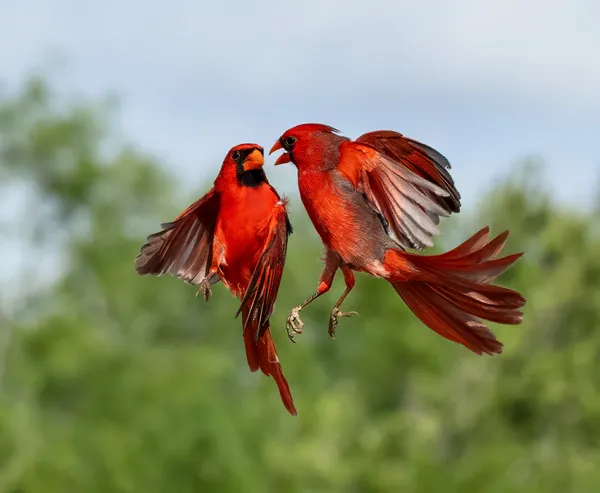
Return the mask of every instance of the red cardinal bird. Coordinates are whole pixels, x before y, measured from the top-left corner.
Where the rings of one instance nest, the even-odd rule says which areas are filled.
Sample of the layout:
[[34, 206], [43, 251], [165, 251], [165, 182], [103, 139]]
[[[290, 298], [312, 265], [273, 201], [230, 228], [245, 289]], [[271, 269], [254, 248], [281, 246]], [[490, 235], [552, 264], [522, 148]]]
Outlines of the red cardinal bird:
[[288, 336], [301, 332], [300, 310], [330, 289], [336, 271], [341, 268], [347, 288], [335, 305], [330, 317], [329, 332], [333, 338], [339, 316], [350, 316], [356, 312], [343, 313], [338, 309], [355, 284], [354, 270], [386, 279], [420, 320], [443, 337], [464, 345], [476, 353], [500, 353], [502, 345], [481, 319], [507, 324], [519, 324], [522, 320], [521, 308], [526, 301], [518, 292], [488, 284], [513, 264], [522, 254], [495, 259], [506, 242], [508, 231], [488, 242], [489, 229], [485, 228], [453, 250], [440, 255], [426, 256], [407, 253], [403, 247], [421, 248], [431, 245], [440, 217], [460, 210], [460, 197], [447, 170], [450, 166], [446, 158], [432, 148], [391, 131], [370, 132], [353, 141], [337, 134], [337, 130], [322, 124], [305, 124], [286, 130], [270, 151], [285, 150], [275, 164], [292, 162], [297, 166], [300, 195], [307, 212], [326, 247], [325, 267], [316, 293], [301, 305], [292, 310], [287, 324]]
[[135, 262], [137, 272], [141, 275], [160, 275], [168, 273], [200, 288], [208, 302], [211, 293], [210, 286], [221, 280], [234, 296], [241, 298], [241, 306], [238, 312], [242, 314], [244, 339], [248, 363], [251, 371], [262, 370], [267, 376], [271, 375], [277, 383], [283, 404], [292, 415], [297, 415], [288, 384], [283, 374], [272, 337], [269, 324], [284, 267], [288, 236], [292, 231], [285, 203], [269, 183], [263, 170], [264, 158], [263, 148], [255, 144], [242, 144], [230, 149], [211, 190], [177, 217], [173, 222], [161, 225], [164, 230], [149, 236]]

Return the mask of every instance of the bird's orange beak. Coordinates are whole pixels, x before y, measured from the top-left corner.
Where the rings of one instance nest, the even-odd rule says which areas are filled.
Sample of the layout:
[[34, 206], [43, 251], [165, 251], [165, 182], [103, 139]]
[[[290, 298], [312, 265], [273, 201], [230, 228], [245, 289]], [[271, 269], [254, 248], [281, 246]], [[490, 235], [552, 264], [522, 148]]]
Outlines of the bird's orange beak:
[[[288, 163], [290, 162], [290, 158], [289, 153], [285, 152], [275, 161], [274, 165], [276, 166], [282, 164]], [[279, 141], [276, 141], [269, 153], [269, 155], [279, 150], [283, 149], [283, 147]]]
[[246, 171], [258, 169], [262, 168], [264, 164], [264, 157], [262, 152], [258, 149], [254, 149], [247, 157], [244, 162], [244, 170]]

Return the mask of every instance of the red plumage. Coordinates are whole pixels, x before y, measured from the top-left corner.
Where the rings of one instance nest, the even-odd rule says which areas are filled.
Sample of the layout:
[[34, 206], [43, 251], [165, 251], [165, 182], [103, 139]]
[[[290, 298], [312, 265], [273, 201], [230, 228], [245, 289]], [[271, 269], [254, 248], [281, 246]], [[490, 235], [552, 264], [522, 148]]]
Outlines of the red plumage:
[[284, 405], [293, 416], [297, 414], [288, 384], [282, 372], [270, 329], [269, 323], [284, 268], [288, 236], [292, 230], [286, 210], [287, 201], [282, 199], [268, 182], [262, 167], [264, 163], [263, 149], [255, 144], [243, 144], [230, 149], [211, 190], [177, 217], [173, 222], [163, 225], [162, 231], [149, 236], [135, 262], [136, 269], [140, 275], [161, 275], [167, 273], [199, 286], [208, 301], [211, 285], [221, 280], [233, 294], [242, 300], [238, 313], [242, 314], [243, 334], [248, 364], [253, 373], [260, 368], [265, 375], [274, 377]]
[[301, 332], [300, 310], [329, 290], [338, 267], [343, 271], [346, 289], [336, 304], [330, 317], [329, 332], [333, 337], [339, 317], [354, 314], [340, 312], [339, 308], [355, 283], [353, 271], [361, 271], [387, 280], [419, 319], [443, 337], [462, 344], [477, 353], [500, 353], [503, 347], [482, 320], [518, 325], [522, 319], [521, 308], [526, 301], [518, 292], [489, 284], [516, 261], [521, 254], [496, 259], [507, 239], [508, 231], [489, 241], [489, 229], [485, 228], [453, 250], [440, 255], [427, 256], [407, 253], [404, 248], [422, 249], [433, 244], [440, 218], [460, 211], [460, 196], [449, 173], [450, 162], [433, 148], [391, 131], [370, 132], [353, 141], [338, 134], [334, 128], [319, 124], [305, 124], [286, 130], [270, 151], [285, 150], [275, 164], [293, 162], [298, 170], [298, 184], [302, 201], [326, 248], [326, 264], [317, 292], [303, 304], [293, 309], [288, 320], [288, 335]]

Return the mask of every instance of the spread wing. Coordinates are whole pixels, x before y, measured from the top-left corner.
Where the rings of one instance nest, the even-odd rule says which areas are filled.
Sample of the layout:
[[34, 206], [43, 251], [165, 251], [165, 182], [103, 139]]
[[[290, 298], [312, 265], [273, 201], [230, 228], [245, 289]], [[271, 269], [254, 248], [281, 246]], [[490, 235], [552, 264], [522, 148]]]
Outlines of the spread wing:
[[448, 193], [448, 197], [439, 197], [432, 194], [426, 189], [422, 189], [421, 191], [453, 213], [459, 213], [461, 205], [460, 195], [449, 172], [451, 166], [448, 160], [440, 153], [429, 146], [404, 136], [398, 132], [381, 130], [367, 133], [359, 137], [356, 142], [369, 145], [392, 160], [407, 168], [421, 177], [437, 185]]
[[249, 310], [244, 322], [244, 330], [250, 327], [256, 327], [255, 340], [259, 339], [267, 328], [269, 319], [273, 311], [276, 298], [284, 269], [287, 247], [288, 236], [293, 232], [286, 210], [287, 201], [284, 199], [277, 202], [267, 224], [268, 232], [265, 244], [247, 289], [242, 299], [241, 304], [236, 316], [244, 309]]
[[[441, 174], [435, 179], [428, 173], [438, 169], [431, 159], [425, 159], [426, 152], [415, 146], [414, 151], [401, 159], [398, 146], [389, 148], [384, 152], [370, 144], [348, 141], [340, 145], [340, 163], [337, 169], [345, 174], [358, 190], [364, 193], [367, 199], [385, 220], [386, 229], [406, 248], [414, 248], [420, 250], [433, 244], [432, 238], [439, 233], [437, 226], [441, 217], [446, 217], [460, 209], [459, 197], [454, 185]], [[389, 139], [378, 140], [379, 148], [389, 144]], [[439, 168], [448, 174], [441, 164]]]
[[167, 273], [177, 277], [191, 284], [198, 284], [208, 275], [211, 264], [214, 232], [219, 210], [219, 194], [212, 188], [208, 193], [185, 210], [172, 222], [161, 225], [162, 230], [149, 236], [135, 260], [135, 268], [140, 275], [154, 275], [159, 276]]

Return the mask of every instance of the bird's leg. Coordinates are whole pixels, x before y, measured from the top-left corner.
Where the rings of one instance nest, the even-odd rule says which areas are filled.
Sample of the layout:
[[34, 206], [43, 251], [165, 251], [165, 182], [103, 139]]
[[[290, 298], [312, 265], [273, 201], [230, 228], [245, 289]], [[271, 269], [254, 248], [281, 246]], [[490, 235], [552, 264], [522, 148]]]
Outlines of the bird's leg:
[[211, 285], [215, 284], [220, 281], [220, 276], [218, 272], [210, 271], [209, 274], [202, 279], [199, 284], [199, 288], [196, 294], [197, 297], [201, 291], [204, 293], [204, 298], [207, 303], [212, 293], [211, 289]]
[[330, 250], [327, 250], [325, 260], [325, 267], [321, 275], [320, 283], [316, 292], [302, 304], [292, 309], [286, 323], [286, 329], [289, 339], [294, 343], [294, 335], [302, 333], [303, 321], [300, 319], [299, 312], [309, 304], [325, 293], [330, 290], [332, 284], [337, 270], [341, 261], [338, 254]]
[[340, 267], [343, 273], [346, 285], [346, 289], [336, 303], [330, 315], [329, 328], [329, 333], [330, 337], [335, 338], [335, 334], [338, 323], [338, 317], [349, 317], [353, 315], [358, 315], [358, 313], [354, 311], [345, 312], [341, 312], [339, 308], [347, 296], [353, 288], [355, 284], [355, 277], [351, 269], [343, 263]]

